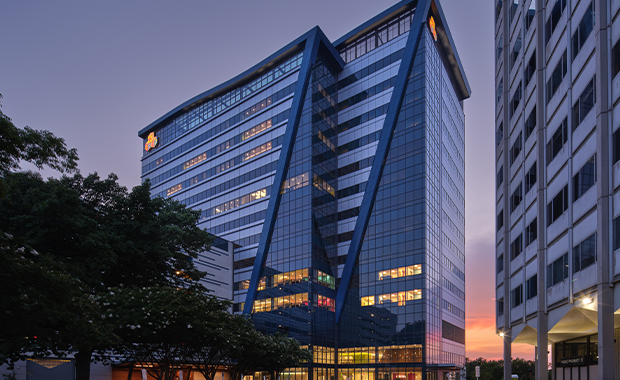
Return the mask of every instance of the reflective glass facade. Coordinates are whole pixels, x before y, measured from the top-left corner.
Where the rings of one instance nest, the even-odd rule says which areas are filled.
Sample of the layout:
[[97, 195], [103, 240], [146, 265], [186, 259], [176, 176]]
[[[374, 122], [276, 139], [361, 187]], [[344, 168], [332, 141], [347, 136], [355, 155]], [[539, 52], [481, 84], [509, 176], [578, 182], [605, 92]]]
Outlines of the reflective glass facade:
[[[288, 47], [287, 54], [274, 54], [271, 68], [300, 56], [301, 62], [244, 98], [171, 141], [153, 147], [143, 159], [143, 178], [157, 178], [152, 195], [173, 197], [203, 212], [198, 225], [234, 244], [233, 312], [249, 312], [256, 327], [267, 333], [285, 333], [313, 351], [314, 359], [305, 368], [290, 369], [285, 376], [307, 379], [336, 380], [409, 380], [442, 378], [448, 373], [458, 371], [465, 363], [464, 327], [464, 115], [462, 105], [470, 93], [463, 73], [447, 62], [459, 61], [441, 13], [430, 13], [427, 2], [406, 0], [384, 12], [333, 44], [310, 33], [305, 41]], [[355, 229], [366, 227], [359, 252], [349, 253]], [[245, 118], [233, 117], [264, 99], [276, 99]], [[376, 158], [377, 147], [389, 140], [386, 160]], [[170, 124], [165, 121], [140, 134], [145, 138]], [[437, 22], [438, 41], [434, 37], [427, 23], [431, 14]], [[360, 214], [365, 202], [373, 202], [370, 214]], [[352, 273], [350, 285], [340, 282], [345, 271]], [[337, 319], [338, 297], [343, 293], [341, 318]], [[382, 169], [380, 180], [373, 180], [370, 173]], [[368, 186], [376, 186], [376, 199], [371, 198]], [[282, 186], [273, 185], [276, 177], [284, 175]], [[235, 94], [242, 82], [225, 89]], [[286, 136], [296, 129], [296, 135], [288, 145]], [[225, 128], [214, 128], [231, 119]], [[225, 94], [217, 93], [209, 96], [225, 98]], [[157, 156], [167, 157], [158, 164]], [[269, 230], [270, 217], [275, 221]]]

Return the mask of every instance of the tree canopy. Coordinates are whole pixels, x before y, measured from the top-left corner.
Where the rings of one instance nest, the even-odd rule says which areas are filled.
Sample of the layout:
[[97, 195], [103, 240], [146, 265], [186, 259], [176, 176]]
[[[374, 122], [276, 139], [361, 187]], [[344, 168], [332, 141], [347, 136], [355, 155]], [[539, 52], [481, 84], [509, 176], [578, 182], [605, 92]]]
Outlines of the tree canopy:
[[[0, 327], [0, 364], [10, 364], [30, 356], [75, 355], [77, 380], [89, 379], [91, 360], [109, 360], [109, 353], [116, 353], [130, 363], [155, 364], [148, 370], [155, 379], [172, 380], [178, 369], [190, 363], [208, 379], [212, 380], [219, 365], [229, 369], [235, 380], [251, 370], [260, 369], [276, 374], [310, 359], [312, 353], [301, 349], [298, 342], [282, 335], [266, 336], [257, 331], [244, 316], [229, 314], [230, 303], [208, 295], [200, 280], [206, 275], [193, 265], [198, 254], [211, 248], [212, 236], [196, 226], [201, 213], [176, 201], [159, 197], [152, 198], [148, 181], [128, 191], [113, 173], [103, 180], [96, 173], [83, 177], [77, 170], [77, 152], [67, 148], [64, 140], [46, 131], [15, 127], [10, 118], [0, 111], [0, 258]], [[21, 161], [32, 162], [38, 169], [47, 166], [66, 174], [59, 178], [44, 179], [36, 172], [19, 172]]]
[[57, 137], [47, 130], [36, 130], [27, 126], [22, 129], [15, 126], [9, 117], [0, 110], [0, 198], [6, 195], [6, 189], [1, 178], [11, 171], [19, 169], [21, 160], [30, 162], [40, 169], [46, 166], [64, 173], [76, 172], [78, 156], [76, 148], [68, 149], [63, 138]]
[[[0, 335], [0, 347], [6, 346], [3, 357], [13, 360], [22, 359], [29, 346], [16, 347], [15, 343], [24, 337], [36, 335], [50, 339], [37, 338], [40, 351], [76, 353], [76, 370], [88, 372], [93, 351], [104, 353], [109, 346], [121, 339], [101, 317], [101, 305], [93, 301], [93, 297], [113, 287], [143, 287], [156, 286], [200, 288], [199, 281], [204, 275], [193, 263], [199, 252], [208, 250], [212, 237], [205, 231], [197, 227], [198, 211], [190, 210], [176, 201], [150, 197], [150, 186], [148, 182], [136, 187], [130, 192], [118, 184], [114, 174], [102, 180], [95, 173], [86, 177], [76, 174], [71, 177], [43, 180], [38, 173], [21, 173], [8, 173], [3, 177], [8, 193], [0, 201], [0, 231], [13, 237], [17, 248], [0, 252], [3, 260], [13, 266], [20, 261], [26, 264], [25, 273], [11, 272], [0, 278], [7, 297], [1, 301], [8, 310], [17, 310], [4, 315], [3, 325], [23, 327], [19, 299], [34, 291], [41, 292], [40, 299], [44, 301], [51, 289], [59, 290], [48, 299], [56, 299], [55, 304], [38, 312], [41, 324], [33, 319], [26, 330], [4, 328]], [[37, 272], [46, 272], [49, 276], [37, 277]], [[47, 330], [60, 332], [54, 335], [46, 334]]]
[[[480, 380], [487, 379], [502, 379], [504, 375], [504, 360], [488, 360], [481, 357], [473, 360], [466, 358], [466, 380], [476, 380], [475, 373], [475, 367], [480, 365]], [[535, 363], [534, 361], [517, 358], [512, 360], [512, 373], [519, 376], [519, 379], [530, 380], [530, 370], [531, 372], [531, 379], [535, 379]]]

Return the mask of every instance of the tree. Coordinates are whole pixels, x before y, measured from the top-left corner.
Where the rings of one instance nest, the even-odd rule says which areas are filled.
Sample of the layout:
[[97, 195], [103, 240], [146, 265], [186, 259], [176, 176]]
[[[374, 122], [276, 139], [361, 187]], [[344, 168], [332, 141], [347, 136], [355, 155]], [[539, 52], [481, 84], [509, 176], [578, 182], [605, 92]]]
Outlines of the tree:
[[274, 335], [269, 335], [264, 337], [265, 342], [263, 350], [264, 354], [262, 360], [262, 368], [271, 374], [273, 380], [277, 380], [284, 369], [298, 367], [301, 363], [309, 362], [312, 358], [312, 353], [306, 349], [301, 349], [298, 341], [279, 333]]
[[[73, 172], [77, 171], [77, 164], [78, 156], [75, 148], [67, 149], [64, 139], [54, 136], [51, 132], [44, 130], [36, 130], [27, 126], [23, 129], [17, 128], [13, 123], [10, 118], [0, 111], [0, 198], [6, 196], [6, 188], [2, 179], [8, 172], [19, 169], [19, 165], [20, 161], [26, 161], [34, 164], [37, 168], [41, 169], [46, 166], [61, 172]], [[2, 96], [0, 93], [0, 100]]]
[[227, 301], [221, 301], [204, 293], [204, 289], [200, 288], [196, 289], [174, 288], [161, 286], [139, 288], [135, 287], [129, 288], [123, 287], [113, 288], [107, 293], [98, 297], [103, 306], [106, 320], [114, 326], [115, 333], [124, 341], [114, 347], [114, 351], [129, 361], [142, 365], [153, 364], [155, 365], [146, 369], [153, 378], [160, 380], [172, 380], [179, 369], [185, 369], [188, 379], [192, 368], [186, 364], [191, 361], [193, 352], [198, 348], [194, 343], [203, 342], [203, 334], [210, 332], [212, 327], [227, 328], [217, 323], [212, 325], [211, 320], [221, 318], [231, 304]]
[[531, 379], [535, 379], [535, 362], [531, 360], [527, 360], [518, 358], [512, 360], [512, 370], [513, 374], [519, 375], [519, 379], [529, 380], [531, 374]]
[[[31, 258], [34, 266], [46, 260], [56, 263], [57, 267], [75, 280], [81, 297], [66, 301], [79, 302], [84, 305], [83, 309], [68, 307], [75, 315], [65, 317], [73, 323], [57, 327], [58, 334], [50, 349], [75, 353], [77, 379], [88, 379], [92, 354], [99, 353], [94, 359], [102, 359], [106, 350], [118, 337], [111, 333], [109, 325], [103, 320], [93, 297], [111, 287], [123, 285], [127, 287], [165, 286], [172, 287], [197, 287], [200, 279], [204, 274], [196, 269], [192, 260], [201, 252], [209, 249], [211, 237], [195, 225], [200, 212], [187, 209], [176, 201], [150, 197], [150, 186], [148, 182], [134, 188], [131, 192], [119, 185], [114, 174], [102, 181], [95, 173], [85, 178], [79, 175], [44, 181], [39, 174], [32, 173], [7, 173], [4, 178], [8, 191], [7, 196], [0, 200], [0, 230], [18, 238], [38, 253], [39, 257]], [[6, 358], [15, 357], [15, 352], [4, 352]], [[3, 285], [17, 279], [3, 278]], [[16, 337], [23, 332], [15, 330]], [[72, 293], [60, 291], [59, 295]]]
[[255, 370], [261, 367], [265, 352], [265, 336], [259, 332], [247, 321], [236, 320], [240, 323], [236, 328], [239, 332], [227, 342], [226, 352], [222, 366], [228, 370], [231, 380], [241, 380], [245, 374], [251, 370]]
[[246, 318], [240, 315], [230, 314], [225, 308], [213, 312], [205, 323], [195, 324], [195, 334], [189, 342], [192, 348], [190, 354], [190, 360], [201, 374], [208, 380], [214, 380], [218, 368], [223, 365], [238, 361], [238, 355], [249, 355], [251, 360], [242, 361], [239, 365], [250, 364], [256, 356], [244, 351], [256, 348], [247, 346], [255, 344], [260, 337]]
[[466, 380], [476, 380], [475, 373], [475, 367], [480, 365], [480, 379], [502, 379], [504, 375], [503, 372], [503, 360], [488, 360], [481, 358], [474, 359], [473, 361], [466, 357]]
[[[504, 364], [503, 360], [487, 360], [481, 357], [472, 361], [468, 358], [466, 358], [466, 380], [476, 380], [475, 373], [475, 366], [480, 366], [481, 375], [479, 379], [500, 379], [504, 377], [503, 370]], [[534, 369], [535, 363], [534, 361], [517, 358], [512, 360], [512, 373], [518, 375], [520, 379], [530, 380], [530, 369], [532, 372], [532, 379], [534, 379]]]

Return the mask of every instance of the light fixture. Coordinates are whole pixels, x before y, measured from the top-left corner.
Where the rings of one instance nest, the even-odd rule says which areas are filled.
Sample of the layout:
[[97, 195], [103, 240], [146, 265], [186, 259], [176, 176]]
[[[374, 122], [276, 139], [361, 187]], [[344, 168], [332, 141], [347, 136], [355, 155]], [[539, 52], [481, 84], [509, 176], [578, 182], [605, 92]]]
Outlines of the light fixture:
[[504, 332], [500, 332], [499, 336], [503, 338], [505, 336]]
[[590, 305], [593, 301], [593, 299], [589, 297], [585, 297], [582, 302], [583, 302], [583, 305]]

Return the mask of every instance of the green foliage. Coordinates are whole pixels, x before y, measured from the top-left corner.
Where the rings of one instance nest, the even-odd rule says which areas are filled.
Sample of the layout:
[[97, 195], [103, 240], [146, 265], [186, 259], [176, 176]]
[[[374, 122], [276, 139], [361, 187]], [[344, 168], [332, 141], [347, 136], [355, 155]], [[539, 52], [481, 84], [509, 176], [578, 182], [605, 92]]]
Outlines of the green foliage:
[[291, 368], [296, 367], [303, 363], [312, 360], [312, 352], [300, 348], [299, 344], [296, 340], [281, 334], [273, 335], [265, 336], [265, 346], [264, 350], [266, 354], [263, 363], [262, 367], [269, 372], [274, 374], [273, 379], [277, 379], [280, 374], [287, 368]]
[[189, 361], [197, 339], [212, 330], [211, 321], [221, 318], [230, 304], [207, 295], [199, 288], [197, 292], [192, 289], [156, 286], [140, 288], [128, 288], [122, 287], [112, 288], [109, 292], [97, 297], [104, 308], [104, 315], [107, 322], [114, 326], [114, 331], [124, 342], [113, 347], [114, 351], [125, 358], [125, 360], [139, 364], [147, 364], [158, 363], [156, 367], [147, 368], [150, 375], [159, 380], [173, 379], [178, 368]]
[[7, 374], [3, 374], [3, 378], [7, 380], [17, 380], [17, 377], [15, 372], [11, 372]]
[[[79, 378], [86, 378], [92, 353], [99, 353], [94, 359], [103, 360], [107, 347], [120, 341], [120, 337], [102, 316], [101, 305], [96, 302], [96, 295], [116, 286], [135, 287], [159, 286], [176, 288], [181, 286], [202, 289], [197, 282], [204, 274], [196, 269], [191, 259], [209, 247], [212, 237], [196, 226], [199, 213], [171, 200], [150, 197], [150, 186], [148, 182], [129, 191], [117, 183], [114, 174], [103, 180], [94, 174], [85, 178], [77, 174], [71, 177], [44, 180], [37, 173], [8, 173], [3, 177], [8, 191], [6, 198], [0, 198], [0, 233], [14, 237], [15, 243], [2, 252], [3, 268], [12, 268], [2, 273], [0, 285], [4, 296], [0, 302], [6, 312], [3, 316], [2, 325], [16, 327], [0, 333], [0, 361], [7, 362], [22, 358], [25, 352], [76, 353], [76, 370]], [[37, 300], [37, 312], [33, 314], [28, 303], [19, 303], [24, 296]], [[35, 349], [24, 337], [38, 336]], [[21, 246], [27, 251], [25, 256], [20, 253]]]
[[[6, 195], [7, 190], [1, 178], [10, 171], [20, 169], [19, 165], [20, 161], [26, 161], [34, 164], [37, 168], [41, 169], [46, 166], [64, 173], [77, 171], [77, 163], [78, 157], [76, 149], [67, 149], [64, 139], [54, 136], [51, 132], [44, 130], [36, 130], [27, 126], [23, 129], [17, 128], [8, 116], [0, 111], [0, 198]], [[0, 93], [0, 99], [3, 97]]]
[[[480, 380], [486, 380], [503, 379], [504, 375], [504, 360], [487, 360], [481, 357], [473, 360], [466, 358], [466, 380], [476, 380], [475, 373], [475, 367], [480, 365], [480, 371], [481, 373]], [[512, 374], [518, 375], [520, 379], [530, 380], [530, 370], [532, 375], [531, 379], [535, 379], [535, 363], [534, 361], [517, 358], [512, 360]]]

